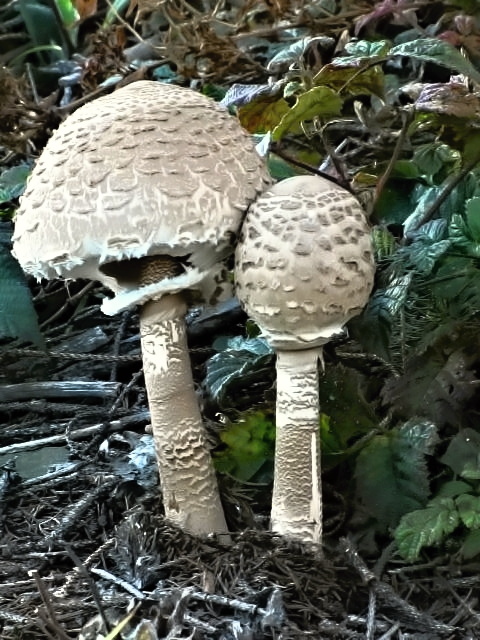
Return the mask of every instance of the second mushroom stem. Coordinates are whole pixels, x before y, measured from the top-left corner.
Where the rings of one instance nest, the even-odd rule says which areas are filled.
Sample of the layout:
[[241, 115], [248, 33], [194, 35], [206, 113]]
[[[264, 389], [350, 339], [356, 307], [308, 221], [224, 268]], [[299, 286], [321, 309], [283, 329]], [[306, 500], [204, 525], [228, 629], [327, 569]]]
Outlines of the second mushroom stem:
[[150, 407], [152, 428], [159, 468], [165, 513], [168, 520], [193, 534], [225, 533], [227, 528], [219, 495], [216, 477], [206, 438], [206, 434], [194, 388], [187, 343], [184, 317], [186, 306], [181, 294], [164, 296], [161, 300], [149, 302], [142, 308], [140, 316], [141, 334], [145, 381]]
[[[277, 350], [277, 394], [275, 468], [271, 519], [271, 530], [291, 538], [319, 543], [322, 537], [321, 469], [319, 427], [319, 387], [318, 360], [322, 361], [322, 347], [297, 351]], [[306, 451], [310, 452], [310, 461], [305, 460]]]

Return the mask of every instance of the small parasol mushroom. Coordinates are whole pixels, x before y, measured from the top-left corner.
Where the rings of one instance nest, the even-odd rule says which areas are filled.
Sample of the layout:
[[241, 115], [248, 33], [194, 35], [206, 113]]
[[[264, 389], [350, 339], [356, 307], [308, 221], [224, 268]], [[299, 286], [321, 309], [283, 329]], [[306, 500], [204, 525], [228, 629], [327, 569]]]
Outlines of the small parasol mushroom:
[[258, 198], [248, 211], [237, 247], [235, 272], [237, 295], [247, 312], [258, 324], [267, 340], [277, 353], [277, 377], [276, 444], [271, 526], [273, 530], [290, 538], [321, 543], [322, 515], [319, 422], [318, 361], [322, 361], [322, 346], [341, 331], [348, 320], [361, 312], [368, 299], [373, 284], [374, 264], [370, 234], [365, 215], [358, 202], [350, 193], [326, 179], [315, 176], [297, 176], [276, 184]]
[[211, 100], [191, 90], [151, 81], [138, 81], [83, 106], [67, 118], [53, 134], [32, 173], [15, 220], [14, 253], [25, 271], [39, 278], [87, 278], [104, 282], [116, 295], [102, 303], [107, 315], [140, 304], [141, 338], [145, 377], [166, 515], [171, 522], [194, 534], [227, 531], [216, 479], [195, 394], [186, 341], [184, 317], [189, 299], [185, 292], [194, 289], [203, 299], [211, 303], [220, 292], [222, 261], [230, 252], [247, 206], [271, 180], [249, 137], [234, 118]]

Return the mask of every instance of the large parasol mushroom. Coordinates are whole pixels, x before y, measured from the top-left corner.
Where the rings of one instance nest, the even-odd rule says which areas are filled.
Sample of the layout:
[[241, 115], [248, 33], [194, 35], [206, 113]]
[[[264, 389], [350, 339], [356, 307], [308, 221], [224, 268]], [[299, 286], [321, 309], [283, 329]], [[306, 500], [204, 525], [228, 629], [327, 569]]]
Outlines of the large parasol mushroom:
[[14, 252], [24, 270], [38, 278], [87, 278], [104, 282], [116, 295], [103, 303], [103, 310], [109, 315], [133, 305], [141, 305], [140, 318], [144, 370], [166, 515], [171, 522], [194, 534], [227, 531], [215, 475], [194, 390], [186, 341], [184, 318], [189, 298], [185, 291], [194, 290], [210, 303], [218, 293], [223, 259], [233, 250], [232, 245], [247, 206], [271, 180], [250, 139], [235, 119], [211, 100], [191, 90], [149, 81], [138, 81], [83, 106], [67, 118], [53, 134], [30, 177], [15, 221]]
[[370, 233], [364, 212], [352, 194], [327, 180], [316, 176], [297, 176], [276, 184], [257, 199], [248, 211], [236, 252], [236, 279], [237, 295], [248, 313], [258, 324], [267, 340], [277, 353], [277, 393], [275, 466], [271, 521], [271, 528], [280, 534], [303, 541], [321, 542], [322, 526], [321, 475], [319, 436], [319, 395], [318, 361], [322, 361], [322, 346], [341, 331], [348, 320], [361, 312], [368, 299], [373, 284], [374, 264]]

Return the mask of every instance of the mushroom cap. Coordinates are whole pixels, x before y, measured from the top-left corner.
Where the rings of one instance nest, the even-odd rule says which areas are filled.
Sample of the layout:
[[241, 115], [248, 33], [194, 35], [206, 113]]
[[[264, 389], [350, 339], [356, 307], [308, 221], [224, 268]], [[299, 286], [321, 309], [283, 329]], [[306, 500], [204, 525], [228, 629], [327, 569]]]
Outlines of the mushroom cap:
[[323, 178], [316, 176], [296, 176], [276, 184], [259, 197], [250, 207], [243, 225], [240, 240], [237, 246], [235, 275], [237, 295], [248, 314], [255, 320], [273, 348], [298, 350], [320, 346], [342, 330], [343, 325], [351, 318], [360, 313], [367, 302], [372, 288], [375, 269], [371, 236], [365, 213], [356, 199], [346, 190]]
[[[271, 181], [265, 165], [256, 152], [250, 137], [227, 111], [208, 98], [192, 90], [152, 81], [138, 81], [82, 106], [64, 121], [49, 140], [30, 177], [16, 216], [14, 238], [14, 253], [25, 271], [39, 278], [67, 277], [100, 280], [118, 295], [105, 309], [107, 314], [183, 288], [202, 287], [206, 278], [212, 291], [219, 263], [230, 250], [248, 205]], [[160, 254], [183, 257], [188, 265], [182, 275], [139, 289], [136, 283], [112, 275], [112, 269], [101, 270], [108, 263]]]

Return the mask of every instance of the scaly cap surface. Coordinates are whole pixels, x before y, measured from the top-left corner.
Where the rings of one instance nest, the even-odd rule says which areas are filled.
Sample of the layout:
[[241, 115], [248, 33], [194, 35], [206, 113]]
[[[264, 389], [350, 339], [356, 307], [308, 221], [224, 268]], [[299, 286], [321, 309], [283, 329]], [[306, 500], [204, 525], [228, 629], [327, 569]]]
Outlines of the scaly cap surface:
[[[192, 90], [152, 81], [138, 81], [84, 105], [67, 118], [53, 134], [32, 172], [15, 221], [14, 254], [24, 269], [38, 278], [70, 277], [101, 280], [119, 296], [105, 305], [109, 314], [167, 292], [199, 286], [210, 276], [212, 290], [217, 262], [229, 251], [247, 206], [271, 180], [248, 135], [234, 118], [210, 99]], [[102, 272], [102, 264], [157, 254], [188, 257], [188, 270], [180, 276], [137, 291], [131, 283], [121, 282]]]
[[247, 312], [257, 323], [272, 346], [281, 349], [303, 349], [324, 344], [336, 333], [340, 333], [347, 320], [360, 313], [367, 302], [373, 285], [374, 263], [370, 231], [365, 214], [357, 200], [346, 190], [323, 178], [315, 176], [297, 176], [275, 184], [252, 204], [247, 214], [236, 251], [236, 284], [237, 294]]

